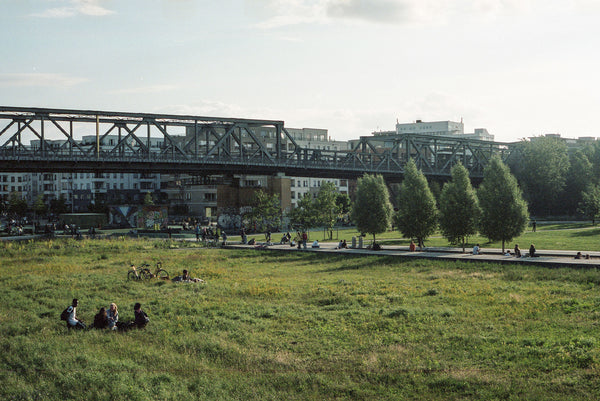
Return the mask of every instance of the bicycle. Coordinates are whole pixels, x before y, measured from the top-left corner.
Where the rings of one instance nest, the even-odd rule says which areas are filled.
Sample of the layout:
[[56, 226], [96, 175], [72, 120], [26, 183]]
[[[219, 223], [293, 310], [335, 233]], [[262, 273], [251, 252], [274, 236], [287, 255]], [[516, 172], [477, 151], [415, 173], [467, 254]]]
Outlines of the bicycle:
[[156, 265], [156, 269], [153, 274], [150, 269], [150, 265], [146, 263], [142, 264], [138, 267], [131, 265], [131, 270], [127, 274], [128, 280], [141, 280], [150, 279], [155, 277], [164, 280], [169, 280], [169, 274], [166, 270], [162, 268], [162, 263], [158, 262]]
[[131, 266], [131, 270], [128, 271], [127, 275], [127, 279], [130, 280], [134, 280], [138, 281], [143, 280], [149, 278], [151, 278], [151, 274], [150, 270], [146, 267], [144, 266], [150, 266], [146, 264], [141, 265], [139, 268], [132, 264]]
[[154, 278], [154, 277], [158, 278], [162, 280], [168, 280], [169, 278], [169, 274], [166, 270], [162, 268], [162, 263], [157, 261], [156, 265], [156, 269], [154, 273], [151, 273], [149, 267], [151, 266], [147, 264], [143, 265], [148, 272], [150, 276], [146, 278]]

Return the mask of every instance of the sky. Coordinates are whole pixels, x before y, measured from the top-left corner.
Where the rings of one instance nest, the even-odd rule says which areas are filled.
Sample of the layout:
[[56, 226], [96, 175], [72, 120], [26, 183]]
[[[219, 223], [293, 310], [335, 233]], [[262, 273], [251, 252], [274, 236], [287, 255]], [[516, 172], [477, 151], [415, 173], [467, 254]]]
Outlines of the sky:
[[466, 133], [484, 127], [500, 142], [553, 133], [569, 138], [600, 135], [595, 123], [600, 101], [600, 0], [140, 0], [0, 0], [0, 25], [4, 36], [0, 69], [0, 105], [261, 119], [283, 120], [288, 128], [327, 128], [333, 140], [353, 139], [382, 130], [394, 130], [396, 122], [463, 120]]

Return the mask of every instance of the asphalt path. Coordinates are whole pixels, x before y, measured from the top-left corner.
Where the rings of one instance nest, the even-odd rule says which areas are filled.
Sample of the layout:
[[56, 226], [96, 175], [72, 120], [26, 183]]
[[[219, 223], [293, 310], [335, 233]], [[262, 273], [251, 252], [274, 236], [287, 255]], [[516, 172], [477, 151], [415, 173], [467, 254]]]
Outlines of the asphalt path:
[[[246, 245], [234, 242], [227, 244], [226, 248], [267, 250], [274, 250], [284, 252], [311, 252], [355, 256], [377, 255], [382, 256], [396, 256], [404, 258], [418, 258], [474, 262], [482, 262], [506, 264], [525, 264], [552, 267], [572, 267], [595, 268], [600, 267], [600, 252], [582, 252], [584, 258], [575, 260], [576, 251], [552, 250], [537, 250], [537, 257], [531, 257], [525, 256], [520, 258], [504, 255], [501, 249], [484, 248], [482, 253], [474, 256], [469, 248], [463, 253], [462, 248], [440, 247], [427, 247], [410, 253], [408, 246], [383, 245], [381, 250], [374, 250], [366, 248], [354, 248], [337, 249], [337, 243], [324, 242], [319, 244], [319, 248], [312, 248], [311, 243], [307, 243], [307, 248], [298, 249], [287, 244], [271, 243], [259, 243], [255, 245]], [[529, 250], [522, 250], [524, 256]], [[585, 259], [585, 255], [589, 255], [591, 259]]]

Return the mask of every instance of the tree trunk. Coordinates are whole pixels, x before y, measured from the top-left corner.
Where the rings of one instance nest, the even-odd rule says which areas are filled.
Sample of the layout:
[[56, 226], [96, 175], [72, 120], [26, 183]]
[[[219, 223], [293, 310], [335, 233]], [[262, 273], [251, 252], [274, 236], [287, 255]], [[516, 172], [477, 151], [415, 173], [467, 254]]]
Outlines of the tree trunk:
[[502, 240], [502, 254], [504, 254], [505, 248], [505, 240]]
[[465, 237], [462, 237], [462, 252], [465, 253]]

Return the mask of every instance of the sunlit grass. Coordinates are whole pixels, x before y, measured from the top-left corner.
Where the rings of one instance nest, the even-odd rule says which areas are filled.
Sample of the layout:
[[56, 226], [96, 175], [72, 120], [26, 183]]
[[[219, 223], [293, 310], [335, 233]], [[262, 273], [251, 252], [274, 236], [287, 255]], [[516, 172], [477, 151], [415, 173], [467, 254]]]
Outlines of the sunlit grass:
[[[187, 243], [119, 239], [95, 241], [61, 241], [0, 244], [3, 257], [0, 284], [0, 399], [131, 399], [135, 400], [256, 399], [360, 399], [443, 399], [533, 399], [588, 400], [600, 397], [598, 318], [600, 274], [599, 270], [546, 269], [538, 267], [409, 260], [385, 256], [351, 257], [298, 252], [242, 251], [197, 248]], [[146, 330], [121, 333], [90, 331], [69, 333], [58, 317], [74, 296], [80, 299], [79, 315], [89, 323], [98, 309], [116, 301], [122, 321], [133, 318], [132, 305], [140, 301], [152, 320]], [[207, 284], [125, 281], [129, 263], [159, 262], [174, 276], [186, 267], [193, 276], [205, 279]]]

